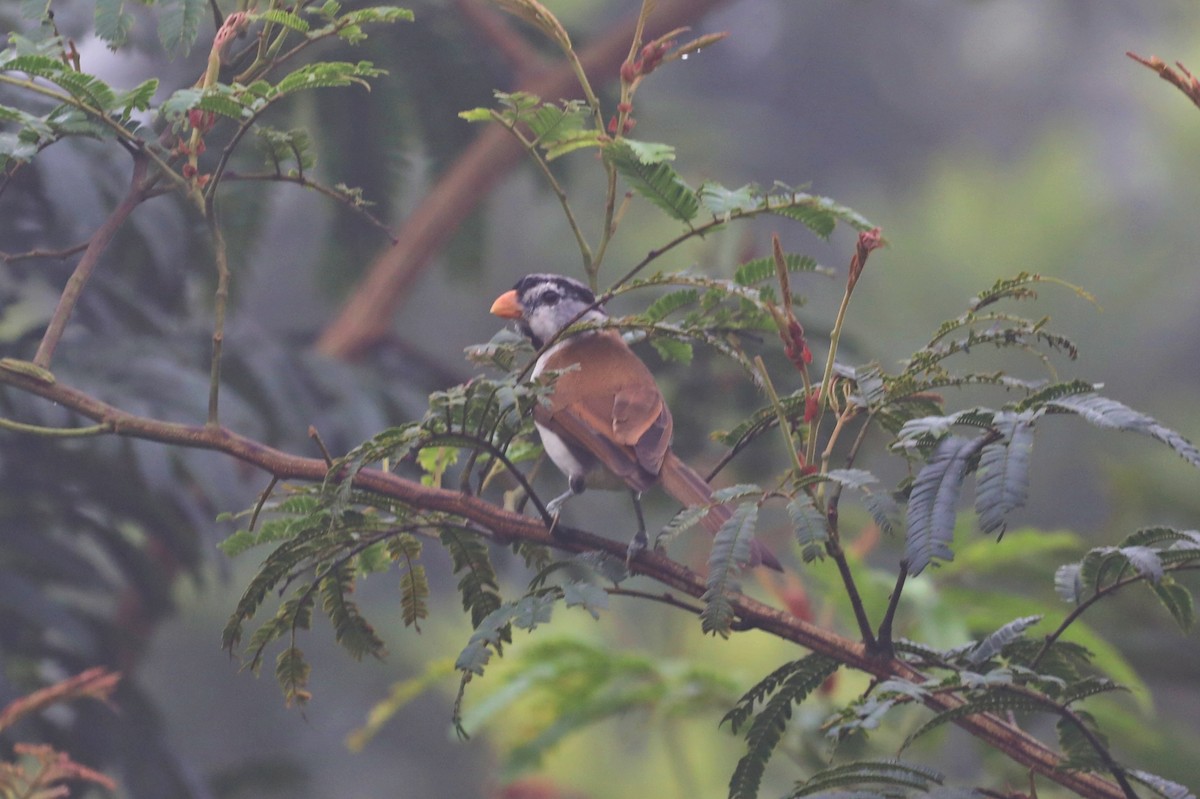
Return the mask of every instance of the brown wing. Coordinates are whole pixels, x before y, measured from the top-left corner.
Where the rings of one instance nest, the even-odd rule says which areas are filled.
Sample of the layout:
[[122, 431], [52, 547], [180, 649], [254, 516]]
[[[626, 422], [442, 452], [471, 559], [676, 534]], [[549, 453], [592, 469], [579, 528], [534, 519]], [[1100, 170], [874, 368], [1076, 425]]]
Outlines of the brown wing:
[[644, 364], [624, 343], [615, 331], [606, 331], [575, 339], [548, 359], [544, 368], [551, 370], [563, 370], [577, 363], [579, 367], [559, 374], [549, 399], [549, 407], [541, 406], [535, 409], [535, 419], [555, 432], [592, 453], [611, 471], [636, 490], [646, 490], [655, 480], [670, 446], [672, 419], [652, 375]]

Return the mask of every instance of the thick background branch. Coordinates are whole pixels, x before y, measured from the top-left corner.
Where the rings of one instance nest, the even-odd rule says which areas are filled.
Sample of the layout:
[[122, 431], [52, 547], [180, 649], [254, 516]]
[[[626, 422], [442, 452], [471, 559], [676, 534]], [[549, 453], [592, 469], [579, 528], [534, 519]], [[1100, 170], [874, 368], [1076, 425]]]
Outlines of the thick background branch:
[[[399, 243], [382, 253], [368, 269], [366, 274], [318, 339], [315, 347], [324, 354], [341, 358], [355, 358], [387, 333], [392, 319], [412, 285], [432, 262], [432, 258], [499, 180], [519, 162], [524, 152], [519, 143], [500, 125], [488, 125], [428, 192], [417, 208], [397, 232]], [[616, 78], [634, 32], [637, 16], [632, 16], [580, 51], [580, 60], [588, 74]], [[662, 0], [649, 19], [645, 39], [650, 39], [678, 27], [688, 26], [725, 0]], [[517, 88], [546, 99], [570, 97], [580, 93], [570, 64], [561, 61], [548, 71], [533, 76]]]
[[[219, 451], [265, 470], [276, 478], [320, 481], [326, 478], [327, 466], [324, 458], [306, 458], [281, 451], [222, 427], [173, 423], [132, 415], [71, 387], [0, 367], [0, 383], [45, 398], [103, 425], [116, 434], [171, 445]], [[471, 523], [481, 536], [503, 543], [522, 540], [571, 552], [604, 551], [617, 558], [625, 558], [625, 544], [571, 528], [562, 528], [562, 533], [552, 537], [540, 520], [514, 513], [477, 497], [450, 490], [428, 487], [387, 472], [366, 468], [354, 479], [357, 486], [420, 508], [457, 515]], [[730, 598], [742, 628], [755, 628], [833, 658], [849, 666], [882, 679], [894, 676], [919, 683], [924, 677], [899, 660], [870, 656], [861, 643], [853, 641], [748, 597], [739, 595]], [[1019, 763], [1081, 795], [1101, 799], [1125, 799], [1120, 787], [1093, 774], [1059, 770], [1060, 757], [1042, 742], [995, 717], [975, 714], [956, 723]], [[638, 558], [633, 570], [696, 599], [705, 593], [705, 582], [697, 573], [661, 555], [649, 551]], [[925, 703], [939, 713], [961, 705], [963, 700], [950, 694], [934, 694]]]

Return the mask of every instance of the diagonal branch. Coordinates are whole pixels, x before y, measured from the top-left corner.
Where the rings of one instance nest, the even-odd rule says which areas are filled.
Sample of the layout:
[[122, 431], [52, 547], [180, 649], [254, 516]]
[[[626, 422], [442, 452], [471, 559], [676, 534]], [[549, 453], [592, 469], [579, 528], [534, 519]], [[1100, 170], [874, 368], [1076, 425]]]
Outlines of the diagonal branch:
[[[121, 410], [79, 390], [26, 370], [0, 364], [0, 384], [47, 399], [109, 428], [114, 434], [177, 446], [223, 452], [240, 461], [256, 466], [279, 479], [325, 481], [329, 469], [323, 459], [292, 455], [217, 425], [187, 425], [138, 416]], [[579, 530], [560, 527], [558, 535], [551, 535], [541, 520], [518, 514], [466, 493], [426, 486], [385, 471], [364, 468], [353, 481], [358, 488], [376, 492], [422, 509], [456, 515], [466, 521], [481, 537], [501, 542], [525, 541], [570, 552], [603, 551], [620, 560], [626, 556], [623, 543]], [[925, 678], [908, 664], [892, 658], [872, 656], [863, 645], [744, 595], [730, 597], [742, 629], [756, 629], [835, 659], [880, 679], [895, 677], [921, 683]], [[959, 718], [958, 725], [1015, 761], [1082, 796], [1098, 799], [1126, 799], [1120, 787], [1094, 774], [1063, 770], [1061, 757], [1036, 738], [994, 716], [982, 714]], [[699, 599], [706, 591], [703, 577], [663, 555], [647, 551], [633, 565], [638, 572], [683, 595]], [[941, 713], [964, 704], [957, 695], [934, 693], [925, 702], [932, 709]]]
[[64, 289], [37, 350], [33, 361], [38, 367], [49, 368], [54, 352], [66, 329], [67, 323], [82, 294], [84, 288], [102, 255], [117, 232], [124, 224], [135, 208], [143, 201], [148, 184], [146, 178], [148, 159], [141, 150], [133, 154], [134, 164], [129, 191], [89, 239], [82, 255]]
[[[397, 233], [399, 243], [381, 254], [316, 342], [316, 348], [324, 354], [344, 358], [355, 358], [385, 335], [412, 285], [432, 263], [432, 258], [491, 189], [520, 161], [524, 149], [500, 126], [487, 126], [441, 177]], [[580, 60], [586, 73], [615, 79], [634, 32], [637, 18], [629, 17], [580, 52]], [[662, 0], [651, 19], [654, 35], [689, 24], [720, 4], [724, 0]], [[562, 98], [578, 91], [574, 69], [565, 62], [524, 82], [518, 89], [546, 98]]]

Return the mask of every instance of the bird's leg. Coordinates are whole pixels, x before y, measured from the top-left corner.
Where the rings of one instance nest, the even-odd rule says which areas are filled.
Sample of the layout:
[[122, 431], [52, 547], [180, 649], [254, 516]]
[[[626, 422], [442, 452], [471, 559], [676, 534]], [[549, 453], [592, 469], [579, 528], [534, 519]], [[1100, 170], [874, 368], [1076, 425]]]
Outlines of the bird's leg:
[[552, 517], [549, 533], [554, 534], [557, 527], [562, 506], [570, 499], [584, 491], [586, 487], [584, 477], [579, 475], [570, 475], [568, 479], [568, 490], [562, 494], [549, 501], [546, 505], [546, 510]]
[[630, 561], [648, 547], [648, 540], [642, 508], [640, 502], [640, 492], [630, 489], [638, 524], [638, 529], [628, 546], [626, 563], [628, 567]]

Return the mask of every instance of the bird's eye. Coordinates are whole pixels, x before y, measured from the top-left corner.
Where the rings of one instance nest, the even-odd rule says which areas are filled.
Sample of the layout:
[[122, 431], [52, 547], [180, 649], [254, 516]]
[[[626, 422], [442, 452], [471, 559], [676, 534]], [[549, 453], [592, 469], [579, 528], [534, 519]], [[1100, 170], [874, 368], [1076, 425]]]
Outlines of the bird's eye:
[[554, 305], [558, 303], [560, 299], [560, 295], [554, 290], [549, 290], [542, 294], [542, 302], [546, 305]]

